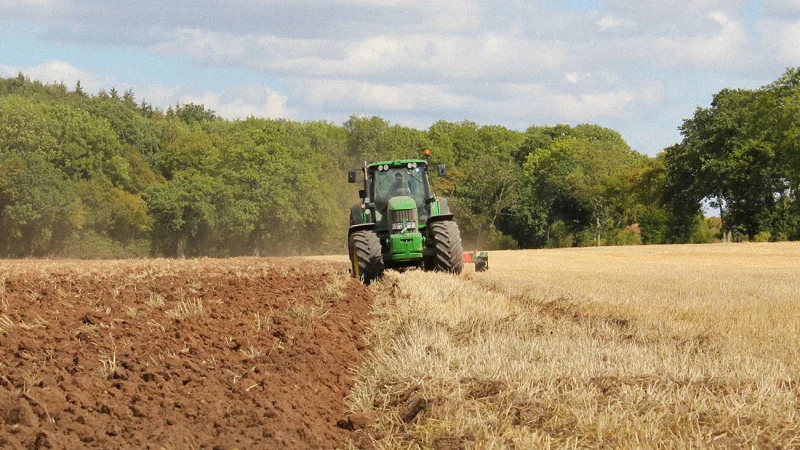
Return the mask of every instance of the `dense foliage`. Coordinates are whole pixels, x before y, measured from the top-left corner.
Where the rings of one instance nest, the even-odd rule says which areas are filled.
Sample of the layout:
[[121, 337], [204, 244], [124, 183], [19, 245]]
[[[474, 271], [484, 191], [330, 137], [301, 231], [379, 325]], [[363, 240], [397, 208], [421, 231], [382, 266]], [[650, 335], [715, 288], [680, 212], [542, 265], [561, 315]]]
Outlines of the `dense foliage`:
[[[774, 240], [799, 239], [800, 212], [797, 191], [800, 186], [800, 69], [789, 69], [779, 80], [758, 90], [725, 89], [715, 95], [710, 108], [698, 108], [692, 119], [685, 120], [681, 128], [684, 138], [681, 143], [667, 150], [665, 160], [670, 179], [670, 195], [683, 198], [687, 206], [704, 199], [719, 210], [723, 230], [753, 240]], [[680, 226], [690, 222], [691, 208], [675, 209], [676, 224]]]
[[[800, 71], [791, 69], [777, 82], [758, 90], [725, 90], [716, 95], [710, 108], [701, 108], [682, 125], [683, 141], [653, 159], [632, 150], [617, 132], [595, 125], [532, 126], [524, 132], [469, 122], [436, 122], [426, 131], [395, 125], [378, 117], [352, 117], [341, 126], [322, 121], [304, 122], [252, 118], [226, 121], [201, 105], [178, 105], [163, 111], [114, 90], [88, 96], [78, 84], [74, 89], [32, 81], [22, 76], [0, 80], [0, 257], [51, 256], [88, 257], [276, 255], [341, 252], [344, 248], [349, 205], [357, 201], [357, 187], [346, 183], [346, 171], [368, 160], [415, 157], [430, 147], [436, 161], [449, 164], [450, 176], [434, 180], [438, 193], [450, 197], [468, 247], [482, 248], [551, 247], [711, 241], [728, 233], [752, 240], [798, 239], [800, 211], [796, 193], [800, 183]], [[702, 219], [703, 202], [720, 210], [721, 220]]]

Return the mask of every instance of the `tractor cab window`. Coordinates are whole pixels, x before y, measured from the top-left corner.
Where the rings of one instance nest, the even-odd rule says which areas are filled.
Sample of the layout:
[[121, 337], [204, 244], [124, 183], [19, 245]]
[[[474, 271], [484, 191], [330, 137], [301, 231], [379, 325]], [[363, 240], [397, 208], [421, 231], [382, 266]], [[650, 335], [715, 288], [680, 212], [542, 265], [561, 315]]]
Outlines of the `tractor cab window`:
[[376, 222], [379, 226], [386, 225], [386, 212], [389, 200], [393, 197], [400, 196], [408, 196], [415, 200], [418, 211], [419, 219], [421, 223], [429, 216], [425, 200], [429, 195], [426, 168], [422, 166], [413, 168], [403, 167], [391, 167], [386, 170], [376, 170], [372, 171], [373, 196], [376, 207]]

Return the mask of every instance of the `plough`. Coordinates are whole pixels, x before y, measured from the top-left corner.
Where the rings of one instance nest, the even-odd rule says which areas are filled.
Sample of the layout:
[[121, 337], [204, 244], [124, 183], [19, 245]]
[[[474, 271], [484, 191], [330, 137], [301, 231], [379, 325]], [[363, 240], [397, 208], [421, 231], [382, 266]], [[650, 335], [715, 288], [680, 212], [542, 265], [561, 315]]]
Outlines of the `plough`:
[[488, 252], [481, 252], [475, 251], [471, 253], [467, 252], [463, 252], [463, 263], [475, 263], [475, 272], [483, 272], [489, 269], [488, 262]]

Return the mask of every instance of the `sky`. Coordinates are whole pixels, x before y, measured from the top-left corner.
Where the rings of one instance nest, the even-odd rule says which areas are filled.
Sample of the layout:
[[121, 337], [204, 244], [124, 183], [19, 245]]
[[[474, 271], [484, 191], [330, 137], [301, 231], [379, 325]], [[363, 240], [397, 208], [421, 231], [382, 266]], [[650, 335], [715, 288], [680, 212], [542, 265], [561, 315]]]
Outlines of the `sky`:
[[670, 2], [622, 0], [514, 0], [498, 1], [462, 0], [170, 0], [0, 0], [0, 76], [15, 76], [20, 71], [34, 79], [73, 86], [78, 79], [86, 91], [132, 89], [137, 99], [165, 108], [176, 103], [202, 103], [227, 118], [265, 117], [342, 122], [352, 115], [378, 115], [399, 124], [425, 129], [438, 120], [465, 120], [523, 130], [532, 125], [594, 123], [618, 130], [634, 149], [652, 156], [680, 140], [678, 126], [698, 108], [708, 106], [714, 93], [726, 87], [755, 89], [778, 79], [788, 67], [800, 66], [800, 0], [675, 0]]

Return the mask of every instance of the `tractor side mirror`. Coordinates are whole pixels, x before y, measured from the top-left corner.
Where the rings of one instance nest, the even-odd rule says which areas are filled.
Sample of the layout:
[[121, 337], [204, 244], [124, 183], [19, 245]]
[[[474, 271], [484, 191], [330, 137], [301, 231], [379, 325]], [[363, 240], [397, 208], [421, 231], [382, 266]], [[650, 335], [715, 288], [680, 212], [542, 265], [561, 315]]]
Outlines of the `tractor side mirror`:
[[362, 190], [359, 190], [359, 198], [364, 199], [366, 195], [366, 193], [364, 189], [360, 189]]
[[441, 164], [441, 163], [437, 165], [438, 169], [438, 175], [441, 177], [445, 177], [447, 174], [447, 169], [445, 164]]
[[357, 179], [357, 174], [356, 170], [350, 170], [348, 173], [348, 182], [351, 183], [356, 183]]

